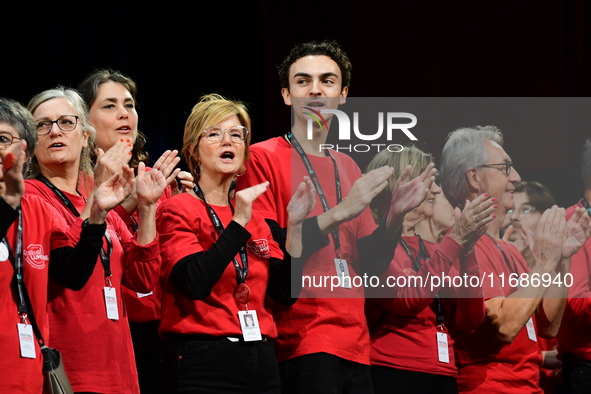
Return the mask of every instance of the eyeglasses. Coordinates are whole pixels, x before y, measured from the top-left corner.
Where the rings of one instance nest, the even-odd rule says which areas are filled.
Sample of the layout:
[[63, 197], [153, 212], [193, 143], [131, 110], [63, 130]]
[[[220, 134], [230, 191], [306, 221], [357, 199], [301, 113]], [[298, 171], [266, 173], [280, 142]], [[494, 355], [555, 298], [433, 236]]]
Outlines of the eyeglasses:
[[[504, 163], [490, 164], [486, 164], [478, 166], [477, 168], [483, 168], [481, 167], [490, 168], [495, 168], [499, 170], [505, 174], [506, 176], [510, 176], [511, 168], [513, 168], [513, 162], [511, 161], [505, 161]], [[504, 168], [496, 168], [499, 166], [504, 166]]]
[[54, 123], [64, 132], [69, 132], [75, 129], [77, 125], [79, 117], [74, 115], [65, 115], [60, 117], [54, 121], [48, 119], [40, 120], [36, 120], [36, 130], [38, 135], [41, 136], [45, 135], [49, 133]]
[[11, 134], [7, 132], [0, 132], [0, 149], [4, 150], [11, 146], [15, 139], [16, 140], [22, 140], [22, 138], [16, 137]]
[[223, 138], [225, 132], [228, 132], [230, 136], [232, 142], [237, 143], [244, 142], [246, 139], [249, 132], [244, 126], [235, 126], [229, 129], [226, 129], [219, 126], [208, 126], [203, 132], [208, 140], [212, 142], [220, 142]]
[[[519, 216], [522, 218], [526, 219], [532, 216], [537, 210], [538, 209], [534, 207], [529, 205], [522, 205], [517, 211]], [[513, 214], [514, 210], [508, 210], [507, 213], [509, 216]]]

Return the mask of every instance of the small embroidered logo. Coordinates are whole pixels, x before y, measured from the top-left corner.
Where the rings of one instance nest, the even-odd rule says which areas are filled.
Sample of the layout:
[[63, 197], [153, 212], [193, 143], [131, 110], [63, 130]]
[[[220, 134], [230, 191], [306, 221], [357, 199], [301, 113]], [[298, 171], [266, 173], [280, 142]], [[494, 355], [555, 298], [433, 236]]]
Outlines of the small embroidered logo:
[[38, 244], [30, 244], [23, 253], [25, 260], [32, 268], [39, 269], [44, 269], [48, 262], [49, 256], [44, 253], [42, 245]]
[[247, 246], [250, 251], [255, 255], [261, 258], [269, 258], [270, 254], [269, 247], [267, 239], [259, 239], [257, 240], [253, 240], [247, 243]]

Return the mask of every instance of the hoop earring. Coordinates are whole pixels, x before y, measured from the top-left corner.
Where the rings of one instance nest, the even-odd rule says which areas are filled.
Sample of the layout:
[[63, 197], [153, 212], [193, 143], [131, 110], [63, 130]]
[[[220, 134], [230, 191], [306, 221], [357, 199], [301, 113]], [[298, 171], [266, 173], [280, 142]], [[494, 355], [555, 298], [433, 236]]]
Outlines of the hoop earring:
[[246, 170], [244, 166], [245, 165], [241, 165], [240, 169], [239, 170], [236, 174], [237, 177], [240, 176], [244, 175], [246, 171]]

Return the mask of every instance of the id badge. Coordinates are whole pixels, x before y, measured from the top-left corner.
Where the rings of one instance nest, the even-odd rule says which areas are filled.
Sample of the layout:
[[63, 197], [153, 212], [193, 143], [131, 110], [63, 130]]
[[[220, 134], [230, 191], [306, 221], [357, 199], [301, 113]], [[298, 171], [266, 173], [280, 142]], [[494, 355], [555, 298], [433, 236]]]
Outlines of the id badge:
[[437, 332], [437, 340], [438, 358], [439, 362], [447, 363], [451, 362], [449, 360], [449, 351], [447, 334], [444, 332]]
[[526, 324], [526, 328], [528, 337], [529, 339], [535, 342], [537, 342], [537, 338], [535, 330], [535, 328], [532, 317], [530, 317]]
[[260, 329], [256, 312], [256, 310], [249, 310], [247, 311], [239, 311], [238, 316], [243, 336], [245, 342], [262, 340]]
[[349, 272], [347, 261], [343, 259], [335, 258], [334, 261], [335, 263], [336, 275], [339, 279], [339, 287], [348, 289], [352, 289], [351, 282], [351, 278]]
[[9, 252], [7, 247], [5, 243], [4, 242], [0, 242], [0, 261], [6, 261], [9, 257]]
[[104, 287], [104, 295], [107, 314], [107, 318], [113, 320], [119, 320], [119, 316], [117, 302], [116, 289], [112, 287]]
[[36, 357], [35, 345], [35, 341], [33, 333], [32, 326], [29, 324], [18, 323], [17, 326], [19, 338], [21, 357], [35, 359]]

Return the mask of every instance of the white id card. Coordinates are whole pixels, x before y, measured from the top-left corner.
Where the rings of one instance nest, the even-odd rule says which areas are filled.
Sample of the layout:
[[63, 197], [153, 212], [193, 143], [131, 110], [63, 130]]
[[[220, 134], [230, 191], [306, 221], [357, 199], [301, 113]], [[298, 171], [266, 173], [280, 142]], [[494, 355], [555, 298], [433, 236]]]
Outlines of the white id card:
[[529, 317], [531, 318], [527, 321], [526, 326], [527, 334], [529, 339], [535, 342], [537, 342], [537, 338], [535, 330], [535, 328], [532, 317]]
[[141, 298], [146, 297], [153, 294], [153, 292], [145, 293], [136, 292], [138, 299]]
[[104, 295], [107, 314], [107, 318], [113, 320], [119, 320], [118, 308], [117, 303], [116, 289], [112, 287], [104, 287]]
[[8, 249], [4, 243], [2, 242], [0, 242], [0, 261], [6, 261], [9, 257], [9, 253]]
[[448, 343], [447, 334], [443, 332], [437, 332], [437, 340], [438, 358], [439, 362], [447, 363], [451, 362], [449, 360], [449, 350]]
[[239, 311], [238, 316], [243, 336], [245, 342], [252, 341], [262, 340], [260, 329], [256, 312], [256, 310], [250, 310], [246, 311]]
[[17, 326], [19, 338], [21, 357], [34, 359], [36, 358], [35, 345], [35, 341], [31, 324], [26, 324], [18, 323]]
[[352, 288], [351, 283], [351, 278], [349, 272], [348, 265], [346, 260], [342, 259], [334, 258], [336, 272], [339, 279], [339, 287], [350, 289]]

